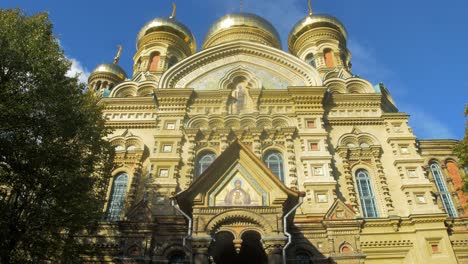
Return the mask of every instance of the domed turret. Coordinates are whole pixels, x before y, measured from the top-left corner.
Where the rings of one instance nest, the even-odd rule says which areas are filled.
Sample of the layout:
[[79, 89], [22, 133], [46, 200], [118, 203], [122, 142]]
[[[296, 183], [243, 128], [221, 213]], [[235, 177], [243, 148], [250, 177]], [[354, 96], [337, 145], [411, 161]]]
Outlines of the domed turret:
[[142, 43], [145, 37], [152, 34], [150, 33], [161, 32], [170, 33], [174, 34], [183, 40], [190, 53], [195, 52], [196, 48], [196, 44], [194, 36], [190, 30], [183, 24], [179, 22], [173, 18], [165, 19], [167, 18], [155, 18], [144, 25], [138, 34], [137, 39], [137, 50], [143, 44], [147, 43]]
[[181, 60], [193, 54], [196, 50], [196, 43], [195, 38], [191, 31], [183, 24], [179, 22], [175, 19], [175, 4], [174, 10], [170, 18], [155, 18], [144, 25], [138, 34], [137, 39], [137, 51], [134, 57], [134, 75], [143, 72], [149, 72], [156, 76], [160, 76], [166, 70]]
[[237, 40], [244, 40], [261, 43], [262, 44], [280, 49], [281, 45], [280, 38], [278, 33], [271, 23], [261, 17], [254, 14], [246, 13], [236, 13], [234, 14], [229, 14], [221, 18], [212, 25], [207, 33], [204, 41], [203, 48], [207, 48], [221, 44]]
[[117, 64], [119, 60], [121, 52], [121, 45], [119, 48], [117, 55], [114, 60], [114, 63], [104, 63], [97, 66], [91, 73], [88, 79], [89, 88], [100, 93], [105, 98], [115, 86], [125, 80], [127, 76], [124, 70]]
[[288, 48], [291, 53], [306, 61], [314, 67], [318, 69], [321, 74], [325, 73], [336, 68], [344, 68], [349, 70], [350, 64], [350, 53], [346, 47], [347, 33], [343, 24], [336, 18], [329, 15], [313, 14], [309, 4], [309, 15], [298, 22], [291, 31], [288, 38]]

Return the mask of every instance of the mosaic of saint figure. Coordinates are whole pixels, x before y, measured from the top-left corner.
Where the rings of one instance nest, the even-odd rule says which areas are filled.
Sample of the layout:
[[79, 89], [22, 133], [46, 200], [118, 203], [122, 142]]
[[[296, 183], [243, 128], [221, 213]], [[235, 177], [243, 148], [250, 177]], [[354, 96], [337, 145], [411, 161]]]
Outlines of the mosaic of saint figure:
[[225, 204], [228, 205], [250, 205], [251, 201], [250, 194], [245, 191], [242, 187], [242, 181], [238, 179], [234, 181], [234, 189], [229, 191], [226, 196], [225, 199]]

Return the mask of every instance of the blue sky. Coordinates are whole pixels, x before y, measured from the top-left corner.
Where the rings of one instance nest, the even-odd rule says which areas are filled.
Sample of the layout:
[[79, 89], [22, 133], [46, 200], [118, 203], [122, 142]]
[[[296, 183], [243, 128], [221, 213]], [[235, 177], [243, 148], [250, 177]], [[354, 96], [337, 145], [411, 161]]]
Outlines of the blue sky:
[[[411, 115], [410, 124], [419, 138], [452, 138], [459, 139], [464, 135], [465, 119], [463, 115], [464, 105], [468, 103], [468, 17], [465, 12], [468, 8], [468, 0], [447, 0], [443, 1], [427, 0], [394, 0], [390, 1], [374, 0], [312, 0], [314, 13], [326, 13], [338, 17], [346, 26], [349, 36], [348, 47], [352, 52], [353, 73], [369, 80], [375, 84], [383, 81], [391, 93], [399, 109]], [[171, 0], [120, 1], [98, 0], [65, 1], [47, 0], [34, 1], [28, 0], [2, 0], [0, 4], [1, 8], [18, 7], [30, 14], [42, 11], [48, 12], [55, 26], [54, 30], [67, 56], [74, 61], [74, 71], [83, 71], [84, 79], [94, 67], [100, 63], [113, 61], [118, 43], [124, 46], [120, 64], [131, 76], [132, 58], [135, 51], [135, 38], [140, 28], [148, 21], [155, 17], [168, 17], [171, 12]], [[225, 14], [239, 11], [239, 0], [175, 0], [178, 6], [176, 18], [188, 26], [193, 32], [200, 47], [205, 34], [212, 23]], [[244, 0], [244, 11], [258, 14], [270, 21], [280, 33], [285, 51], [288, 33], [295, 23], [307, 14], [307, 0]]]

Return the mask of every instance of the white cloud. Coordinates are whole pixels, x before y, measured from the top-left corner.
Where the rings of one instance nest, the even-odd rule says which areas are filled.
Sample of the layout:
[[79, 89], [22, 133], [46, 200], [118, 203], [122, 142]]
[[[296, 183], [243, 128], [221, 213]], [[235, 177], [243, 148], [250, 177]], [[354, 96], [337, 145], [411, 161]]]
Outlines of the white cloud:
[[444, 123], [433, 116], [432, 116], [430, 112], [425, 110], [418, 107], [410, 106], [404, 106], [399, 110], [403, 110], [411, 115], [409, 121], [410, 126], [414, 128], [414, 133], [418, 138], [425, 139], [456, 139], [456, 137], [453, 133], [451, 129]]
[[73, 77], [79, 74], [78, 80], [82, 83], [87, 83], [90, 72], [84, 67], [82, 65], [79, 61], [73, 58], [66, 57], [72, 62], [72, 64], [70, 70], [68, 71], [66, 75], [70, 77]]

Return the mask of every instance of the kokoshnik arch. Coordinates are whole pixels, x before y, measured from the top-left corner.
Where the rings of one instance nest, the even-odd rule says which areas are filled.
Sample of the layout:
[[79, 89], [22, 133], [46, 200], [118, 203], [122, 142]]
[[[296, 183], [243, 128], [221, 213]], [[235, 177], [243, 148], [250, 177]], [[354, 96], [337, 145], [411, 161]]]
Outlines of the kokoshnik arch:
[[137, 36], [133, 72], [130, 77], [118, 64], [120, 50], [113, 63], [99, 65], [89, 77], [89, 88], [101, 97], [108, 126], [115, 130], [109, 140], [115, 147], [115, 166], [103, 210], [105, 217], [96, 230], [83, 235], [82, 241], [100, 249], [99, 254], [83, 256], [83, 261], [89, 263], [446, 263], [467, 263], [468, 259], [466, 196], [459, 189], [465, 172], [459, 167], [452, 150], [456, 140], [419, 140], [408, 125], [408, 115], [398, 110], [387, 88], [382, 84], [375, 85], [351, 72], [351, 54], [347, 47], [347, 33], [343, 24], [333, 16], [313, 13], [311, 9], [309, 13], [293, 27], [288, 38], [288, 52], [282, 50], [279, 35], [271, 23], [256, 14], [238, 13], [225, 15], [209, 28], [201, 49], [197, 50], [195, 38], [188, 27], [177, 20], [174, 13], [170, 18], [155, 18], [142, 27]]

